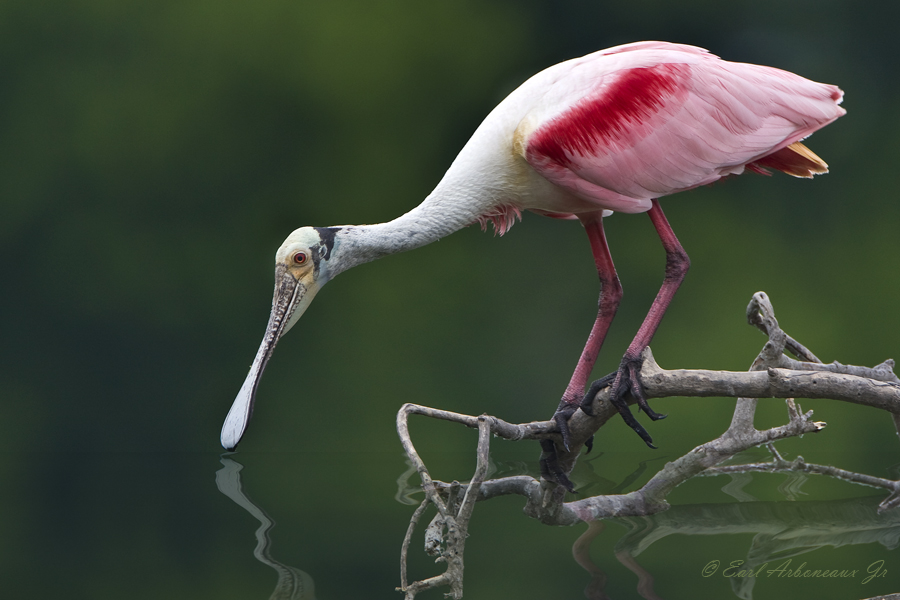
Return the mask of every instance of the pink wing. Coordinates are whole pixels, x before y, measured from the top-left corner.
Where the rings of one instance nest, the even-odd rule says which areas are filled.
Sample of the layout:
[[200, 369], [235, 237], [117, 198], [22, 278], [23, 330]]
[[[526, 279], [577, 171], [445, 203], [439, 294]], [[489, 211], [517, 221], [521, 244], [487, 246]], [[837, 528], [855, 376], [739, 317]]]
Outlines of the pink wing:
[[[569, 71], [556, 77], [542, 95], [538, 106], [522, 121], [532, 123], [523, 148], [525, 158], [534, 169], [550, 181], [603, 208], [623, 212], [642, 212], [650, 209], [652, 199], [716, 181], [725, 175], [742, 173], [746, 165], [761, 171], [754, 163], [802, 139], [844, 114], [841, 90], [834, 86], [817, 83], [775, 68], [723, 61], [699, 48], [656, 42], [642, 42], [603, 51], [565, 64]], [[786, 151], [759, 163], [779, 169], [778, 157]]]

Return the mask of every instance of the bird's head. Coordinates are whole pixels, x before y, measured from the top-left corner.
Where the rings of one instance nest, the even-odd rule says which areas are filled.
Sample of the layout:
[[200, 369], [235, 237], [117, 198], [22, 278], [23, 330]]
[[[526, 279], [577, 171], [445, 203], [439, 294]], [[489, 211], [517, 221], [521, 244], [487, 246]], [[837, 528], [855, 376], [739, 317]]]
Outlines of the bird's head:
[[221, 435], [221, 442], [224, 448], [231, 450], [237, 445], [247, 427], [253, 408], [257, 387], [264, 369], [279, 339], [297, 322], [319, 290], [337, 270], [330, 267], [335, 241], [335, 235], [340, 228], [323, 228], [303, 227], [292, 232], [276, 252], [275, 269], [275, 284], [271, 312], [264, 337], [246, 378], [226, 418]]
[[267, 335], [272, 332], [273, 325], [279, 328], [278, 337], [287, 332], [299, 319], [318, 291], [331, 277], [330, 261], [332, 257], [336, 228], [325, 228], [303, 227], [292, 232], [277, 251], [275, 259], [275, 286], [272, 309]]

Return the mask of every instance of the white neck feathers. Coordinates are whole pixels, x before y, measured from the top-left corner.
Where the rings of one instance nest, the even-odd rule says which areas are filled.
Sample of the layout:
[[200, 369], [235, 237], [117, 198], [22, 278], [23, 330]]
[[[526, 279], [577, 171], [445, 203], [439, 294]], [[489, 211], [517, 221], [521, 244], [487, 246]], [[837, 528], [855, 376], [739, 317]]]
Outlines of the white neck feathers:
[[333, 275], [358, 265], [389, 255], [407, 251], [429, 244], [478, 221], [484, 214], [477, 202], [466, 201], [454, 202], [452, 198], [439, 193], [439, 188], [414, 209], [389, 222], [379, 224], [344, 226], [340, 227], [335, 237], [334, 258], [331, 269]]

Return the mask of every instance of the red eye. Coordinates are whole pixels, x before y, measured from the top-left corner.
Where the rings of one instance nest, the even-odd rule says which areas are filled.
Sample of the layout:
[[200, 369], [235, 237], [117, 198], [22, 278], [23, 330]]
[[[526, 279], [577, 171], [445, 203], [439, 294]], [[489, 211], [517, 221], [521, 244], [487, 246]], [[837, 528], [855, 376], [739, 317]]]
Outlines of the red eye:
[[307, 262], [308, 258], [306, 254], [302, 252], [298, 252], [293, 256], [293, 260], [296, 264], [301, 265]]

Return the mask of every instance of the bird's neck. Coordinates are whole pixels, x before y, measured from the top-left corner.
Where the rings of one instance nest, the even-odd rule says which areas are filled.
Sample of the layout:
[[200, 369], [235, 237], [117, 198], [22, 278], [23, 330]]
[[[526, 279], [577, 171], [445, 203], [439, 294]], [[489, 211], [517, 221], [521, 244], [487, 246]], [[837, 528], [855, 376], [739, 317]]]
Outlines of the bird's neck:
[[446, 193], [440, 186], [417, 207], [392, 221], [380, 224], [344, 226], [336, 229], [334, 250], [335, 256], [333, 276], [352, 267], [392, 254], [408, 251], [433, 242], [477, 221], [490, 208], [489, 201], [460, 193]]

